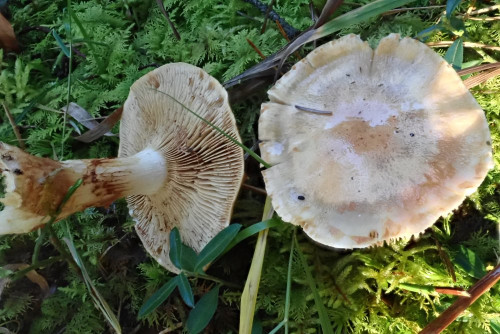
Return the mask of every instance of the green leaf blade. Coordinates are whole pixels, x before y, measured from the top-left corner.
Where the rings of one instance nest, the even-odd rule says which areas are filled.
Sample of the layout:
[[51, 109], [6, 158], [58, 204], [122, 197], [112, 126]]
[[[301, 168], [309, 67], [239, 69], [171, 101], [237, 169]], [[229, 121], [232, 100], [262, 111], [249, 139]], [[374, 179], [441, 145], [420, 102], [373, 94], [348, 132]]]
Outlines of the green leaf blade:
[[204, 295], [202, 297], [196, 304], [192, 311], [189, 314], [186, 324], [187, 329], [190, 334], [198, 334], [207, 326], [214, 315], [218, 305], [218, 297], [220, 285], [216, 287]]
[[56, 41], [56, 42], [64, 54], [69, 58], [70, 56], [70, 50], [67, 48], [59, 34], [54, 30], [52, 30], [52, 34]]
[[365, 22], [369, 19], [379, 15], [385, 12], [404, 5], [413, 1], [414, 0], [377, 0], [354, 10], [348, 12], [330, 21], [319, 28], [316, 31], [307, 41], [312, 41], [339, 31], [349, 26]]
[[170, 259], [175, 266], [180, 269], [182, 269], [181, 261], [182, 245], [180, 234], [177, 228], [175, 228], [171, 230], [169, 238], [170, 240], [170, 246], [169, 255]]
[[186, 245], [182, 244], [181, 251], [180, 259], [181, 269], [183, 269], [187, 271], [193, 272], [196, 270], [194, 270], [197, 258], [197, 254], [193, 249]]
[[483, 277], [487, 272], [484, 264], [477, 254], [471, 250], [462, 245], [460, 245], [457, 253], [454, 257], [454, 263], [461, 267], [469, 276], [479, 279]]
[[281, 225], [281, 220], [274, 218], [256, 223], [240, 231], [227, 247], [224, 252], [228, 251], [242, 241], [266, 229], [276, 227]]
[[203, 249], [198, 256], [196, 264], [194, 268], [195, 272], [199, 272], [205, 266], [214, 260], [220, 255], [222, 254], [227, 247], [236, 236], [241, 228], [241, 224], [231, 224], [216, 235]]
[[463, 58], [463, 41], [461, 38], [457, 38], [453, 43], [448, 49], [444, 57], [445, 60], [452, 65], [455, 70], [459, 70], [462, 68]]
[[151, 313], [167, 299], [174, 290], [177, 285], [179, 280], [179, 276], [175, 276], [177, 277], [171, 279], [166, 283], [149, 298], [143, 305], [140, 309], [138, 314], [138, 318], [142, 318]]
[[180, 294], [185, 304], [192, 308], [194, 307], [194, 298], [192, 290], [189, 282], [185, 274], [181, 273], [178, 277], [179, 278], [177, 284]]
[[446, 16], [449, 20], [451, 17], [451, 15], [453, 12], [457, 7], [460, 4], [461, 0], [448, 0], [446, 4]]

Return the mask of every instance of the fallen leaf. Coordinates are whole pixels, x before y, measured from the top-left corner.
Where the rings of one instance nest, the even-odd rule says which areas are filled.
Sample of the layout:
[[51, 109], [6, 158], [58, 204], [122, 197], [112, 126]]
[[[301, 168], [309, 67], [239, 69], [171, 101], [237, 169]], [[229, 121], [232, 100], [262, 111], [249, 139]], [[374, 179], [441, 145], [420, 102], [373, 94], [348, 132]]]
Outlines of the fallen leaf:
[[9, 21], [0, 13], [0, 47], [6, 51], [12, 51], [17, 52], [19, 49], [16, 37], [13, 29]]
[[[90, 130], [92, 130], [99, 126], [99, 122], [98, 122], [83, 108], [77, 104], [72, 101], [69, 105], [67, 112], [68, 114], [81, 124]], [[108, 132], [104, 133], [105, 136], [114, 136], [114, 134], [108, 131]], [[64, 108], [60, 109], [64, 112]]]

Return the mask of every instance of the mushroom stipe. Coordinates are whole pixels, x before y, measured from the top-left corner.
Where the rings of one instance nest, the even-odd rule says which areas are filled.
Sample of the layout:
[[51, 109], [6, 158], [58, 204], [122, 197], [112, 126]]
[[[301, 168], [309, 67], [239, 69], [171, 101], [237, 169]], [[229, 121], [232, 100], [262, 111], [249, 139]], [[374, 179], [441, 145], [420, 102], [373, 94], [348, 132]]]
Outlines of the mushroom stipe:
[[[419, 234], [434, 223], [438, 218], [454, 209], [479, 186], [493, 164], [489, 129], [484, 113], [451, 66], [424, 44], [412, 39], [392, 34], [382, 39], [375, 51], [357, 36], [349, 35], [320, 46], [295, 65], [268, 91], [270, 102], [262, 104], [259, 125], [259, 135], [262, 158], [273, 166], [263, 171], [266, 188], [276, 211], [284, 220], [301, 226], [312, 239], [327, 246], [343, 248], [365, 247], [382, 243], [386, 240]], [[318, 111], [331, 110], [331, 115], [303, 111]]]
[[[0, 234], [25, 233], [42, 226], [55, 214], [57, 221], [91, 206], [108, 206], [118, 198], [127, 197], [130, 214], [136, 222], [136, 230], [147, 250], [159, 263], [172, 272], [180, 272], [169, 259], [169, 233], [174, 227], [178, 228], [183, 242], [198, 252], [219, 232], [228, 226], [233, 206], [243, 178], [243, 150], [232, 141], [241, 141], [229, 103], [227, 93], [217, 80], [195, 66], [182, 63], [173, 63], [158, 68], [142, 77], [133, 84], [124, 108], [120, 126], [120, 139], [119, 158], [58, 161], [32, 156], [15, 147], [0, 142], [0, 166], [6, 182], [6, 197], [0, 200], [6, 205], [0, 216]], [[83, 182], [65, 204], [57, 216], [56, 211], [68, 190], [80, 178]], [[208, 124], [215, 126], [228, 136], [223, 135]]]

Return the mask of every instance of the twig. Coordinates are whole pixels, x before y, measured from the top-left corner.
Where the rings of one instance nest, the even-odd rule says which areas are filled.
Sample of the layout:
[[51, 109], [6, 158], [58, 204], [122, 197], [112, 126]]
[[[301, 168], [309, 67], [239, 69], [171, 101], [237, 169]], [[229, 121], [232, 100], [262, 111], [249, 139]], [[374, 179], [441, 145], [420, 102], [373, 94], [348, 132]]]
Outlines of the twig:
[[263, 54], [258, 48], [250, 39], [246, 38], [246, 39], [248, 43], [258, 54], [262, 59], [265, 59], [266, 58]]
[[7, 106], [5, 102], [2, 102], [2, 105], [4, 109], [5, 113], [7, 117], [8, 118], [13, 130], [19, 144], [19, 147], [24, 150], [26, 148], [20, 133], [19, 130], [18, 126], [16, 124], [14, 119]]
[[243, 183], [242, 186], [242, 188], [245, 188], [256, 193], [261, 194], [267, 196], [267, 192], [264, 189], [249, 185], [245, 183]]
[[460, 297], [446, 310], [439, 316], [426, 326], [419, 334], [435, 334], [440, 333], [452, 323], [465, 309], [471, 305], [483, 294], [496, 284], [500, 278], [500, 264], [488, 273], [468, 290], [470, 297]]
[[496, 21], [500, 20], [500, 17], [496, 16], [497, 17], [478, 17], [480, 18], [472, 17], [468, 17], [468, 20], [479, 21]]
[[160, 0], [156, 0], [158, 6], [163, 15], [165, 16], [174, 34], [174, 35], [177, 40], [181, 40], [180, 34], [178, 32], [173, 23], [170, 19], [168, 12], [165, 9], [162, 1]]
[[80, 141], [87, 143], [89, 143], [101, 137], [107, 132], [120, 120], [123, 110], [123, 106], [117, 109], [94, 128], [75, 138]]
[[[488, 50], [500, 51], [500, 47], [498, 46], [492, 46], [479, 43], [469, 42], [463, 42], [463, 47], [475, 48], [490, 49]], [[444, 47], [449, 46], [453, 44], [453, 41], [442, 41], [438, 42], [433, 42], [425, 43], [430, 47]]]
[[[268, 17], [274, 21], [278, 20], [286, 32], [287, 35], [291, 38], [293, 38], [299, 34], [301, 32], [290, 25], [283, 19], [273, 10], [269, 10]], [[267, 12], [268, 6], [263, 3], [259, 0], [242, 0], [245, 2], [249, 3], [253, 5], [263, 13], [265, 14]]]
[[499, 9], [500, 11], [500, 5], [494, 5], [489, 7], [488, 7], [477, 10], [471, 12], [470, 15], [474, 15], [486, 13], [492, 11]]
[[[287, 42], [290, 42], [290, 40], [289, 36], [288, 36], [283, 28], [279, 22], [280, 21], [275, 21], [276, 24], [280, 32]], [[300, 61], [302, 58], [298, 52], [297, 50], [294, 54]]]
[[261, 33], [264, 33], [266, 29], [268, 19], [270, 11], [271, 11], [276, 1], [277, 0], [272, 0], [267, 9], [264, 16], [264, 22], [261, 29]]

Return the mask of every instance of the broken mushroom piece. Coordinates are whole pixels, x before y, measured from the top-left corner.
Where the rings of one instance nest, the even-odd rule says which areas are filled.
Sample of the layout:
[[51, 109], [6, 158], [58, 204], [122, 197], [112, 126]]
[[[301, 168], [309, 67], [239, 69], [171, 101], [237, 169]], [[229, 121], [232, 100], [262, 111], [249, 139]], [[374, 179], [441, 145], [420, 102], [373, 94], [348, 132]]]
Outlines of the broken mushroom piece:
[[374, 51], [356, 35], [349, 35], [317, 48], [285, 74], [269, 92], [270, 102], [262, 105], [259, 127], [262, 158], [273, 166], [263, 172], [267, 191], [277, 212], [284, 220], [301, 226], [312, 239], [328, 246], [344, 248], [365, 247], [394, 238], [411, 236], [422, 232], [439, 218], [454, 209], [480, 185], [492, 164], [491, 141], [487, 122], [484, 113], [452, 67], [425, 45], [411, 38], [400, 39], [399, 35], [392, 34], [382, 39]]
[[179, 272], [169, 259], [169, 232], [176, 226], [184, 242], [198, 252], [219, 232], [228, 225], [233, 207], [243, 176], [243, 150], [192, 112], [214, 125], [236, 140], [240, 140], [234, 117], [230, 108], [226, 91], [217, 81], [202, 70], [192, 65], [178, 63], [165, 65], [145, 75], [133, 84], [124, 107], [120, 128], [119, 158], [111, 159], [73, 160], [59, 162], [44, 158], [35, 157], [7, 144], [0, 144], [0, 163], [6, 183], [5, 209], [0, 214], [0, 234], [28, 232], [43, 225], [56, 211], [69, 187], [79, 179], [84, 181], [63, 208], [57, 220], [92, 206], [108, 206], [116, 199], [127, 196], [130, 213], [136, 222], [136, 229], [145, 247], [158, 262], [172, 272]]

